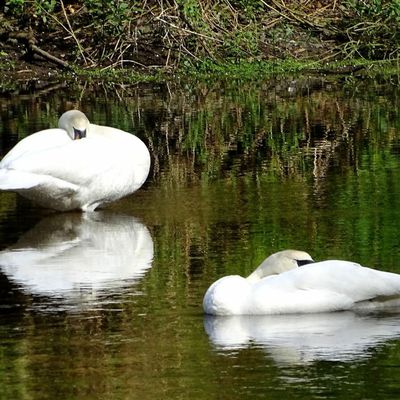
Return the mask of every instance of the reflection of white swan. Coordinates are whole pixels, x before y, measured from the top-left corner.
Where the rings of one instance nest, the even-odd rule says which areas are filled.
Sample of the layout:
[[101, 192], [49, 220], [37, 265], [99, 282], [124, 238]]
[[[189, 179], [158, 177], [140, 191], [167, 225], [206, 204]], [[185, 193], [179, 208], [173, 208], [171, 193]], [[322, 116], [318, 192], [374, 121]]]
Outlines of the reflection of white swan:
[[325, 312], [343, 310], [381, 310], [400, 306], [400, 275], [367, 268], [355, 263], [346, 261], [332, 260], [314, 263], [310, 255], [302, 251], [286, 250], [270, 255], [249, 277], [245, 278], [236, 275], [223, 277], [211, 285], [205, 295], [203, 303], [205, 313], [213, 315], [257, 315]]
[[134, 280], [141, 277], [151, 266], [153, 255], [153, 243], [148, 229], [132, 217], [99, 212], [84, 214], [60, 214], [44, 219], [30, 231], [23, 235], [15, 245], [0, 252], [0, 270], [12, 281], [21, 286], [28, 292], [37, 295], [71, 298], [78, 297], [85, 291], [92, 294], [101, 289], [117, 288], [123, 285], [130, 284]]
[[100, 205], [116, 200], [137, 190], [146, 180], [150, 166], [150, 158], [148, 150], [144, 143], [134, 135], [115, 128], [90, 124], [86, 116], [78, 110], [69, 110], [59, 118], [59, 129], [49, 129], [38, 132], [23, 139], [4, 157], [0, 164], [0, 189], [17, 192], [42, 206], [62, 211], [76, 209], [91, 211]]
[[219, 349], [224, 349], [228, 350], [245, 348], [252, 345], [263, 348], [278, 363], [297, 363], [311, 362], [319, 360], [336, 361], [348, 361], [370, 356], [373, 349], [377, 346], [393, 338], [400, 337], [400, 316], [393, 316], [377, 317], [370, 315], [358, 315], [352, 312], [339, 312], [335, 313], [294, 315], [252, 316], [231, 316], [221, 317], [205, 316], [205, 329], [212, 343]]

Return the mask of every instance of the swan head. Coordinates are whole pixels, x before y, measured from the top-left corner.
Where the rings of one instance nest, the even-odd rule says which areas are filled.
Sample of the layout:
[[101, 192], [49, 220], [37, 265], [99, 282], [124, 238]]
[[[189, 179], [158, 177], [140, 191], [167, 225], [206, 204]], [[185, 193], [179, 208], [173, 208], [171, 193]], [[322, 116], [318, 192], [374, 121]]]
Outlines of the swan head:
[[285, 250], [273, 254], [266, 258], [254, 272], [247, 277], [247, 280], [251, 282], [256, 282], [262, 279], [267, 276], [279, 274], [298, 267], [307, 264], [314, 262], [311, 256], [307, 253], [302, 251], [294, 250]]
[[58, 127], [66, 131], [72, 140], [82, 139], [82, 138], [86, 137], [87, 131], [90, 124], [88, 119], [85, 114], [78, 110], [69, 110], [61, 115], [58, 123]]

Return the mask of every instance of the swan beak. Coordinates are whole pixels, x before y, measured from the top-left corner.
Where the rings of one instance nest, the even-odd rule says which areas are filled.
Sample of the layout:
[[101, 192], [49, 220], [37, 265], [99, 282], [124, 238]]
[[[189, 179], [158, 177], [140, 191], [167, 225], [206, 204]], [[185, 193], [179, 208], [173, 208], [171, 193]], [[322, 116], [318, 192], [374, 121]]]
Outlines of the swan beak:
[[81, 139], [85, 137], [86, 137], [86, 129], [82, 130], [81, 130], [74, 128], [73, 127], [74, 133], [74, 140]]
[[298, 267], [299, 267], [309, 264], [314, 263], [314, 260], [310, 259], [311, 260], [296, 260]]

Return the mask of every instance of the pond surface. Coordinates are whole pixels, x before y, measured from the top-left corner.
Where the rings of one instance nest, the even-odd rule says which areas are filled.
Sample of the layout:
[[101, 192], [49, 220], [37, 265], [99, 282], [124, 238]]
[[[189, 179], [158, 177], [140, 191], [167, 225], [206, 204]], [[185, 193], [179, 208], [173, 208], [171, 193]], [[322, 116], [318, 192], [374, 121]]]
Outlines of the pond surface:
[[330, 258], [354, 260], [368, 266], [400, 273], [400, 86], [397, 79], [314, 78], [273, 80], [256, 83], [222, 82], [197, 85], [176, 85], [140, 86], [61, 84], [0, 96], [0, 152], [4, 155], [16, 142], [30, 133], [56, 125], [60, 113], [75, 106], [85, 112], [92, 122], [114, 126], [137, 134], [149, 146], [152, 156], [152, 170], [145, 186], [133, 195], [92, 214], [69, 213], [61, 214], [41, 209], [11, 193], [0, 193], [0, 399], [283, 399], [387, 399], [400, 397], [400, 314], [359, 316], [348, 312], [324, 315], [206, 318], [202, 311], [202, 298], [209, 284], [227, 274], [249, 274], [267, 255], [287, 247], [306, 250], [317, 260]]

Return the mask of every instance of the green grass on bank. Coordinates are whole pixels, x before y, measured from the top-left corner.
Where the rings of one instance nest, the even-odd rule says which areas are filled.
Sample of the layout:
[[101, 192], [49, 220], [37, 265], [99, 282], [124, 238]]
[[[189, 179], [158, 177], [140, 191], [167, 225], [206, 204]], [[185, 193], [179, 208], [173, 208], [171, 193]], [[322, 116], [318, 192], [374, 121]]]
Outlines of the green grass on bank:
[[111, 68], [90, 70], [77, 68], [76, 73], [78, 77], [89, 80], [101, 80], [125, 83], [150, 82], [161, 82], [178, 78], [183, 81], [218, 79], [219, 80], [256, 80], [288, 74], [296, 74], [303, 75], [308, 74], [319, 75], [323, 74], [342, 75], [366, 75], [370, 76], [379, 75], [387, 76], [400, 75], [400, 60], [384, 60], [374, 61], [362, 59], [354, 59], [327, 63], [318, 61], [280, 60], [269, 62], [249, 62], [245, 61], [233, 63], [229, 62], [219, 64], [208, 62], [186, 65], [181, 69], [172, 72], [167, 70], [159, 69], [151, 73], [144, 71], [139, 72], [132, 69], [115, 69]]
[[[90, 69], [74, 66], [71, 72], [53, 70], [49, 76], [43, 69], [41, 80], [55, 81], [60, 80], [78, 80], [93, 83], [101, 81], [110, 84], [123, 84], [127, 85], [140, 83], [187, 82], [223, 80], [246, 81], [257, 81], [274, 77], [291, 76], [296, 75], [301, 76], [312, 75], [310, 76], [333, 75], [368, 77], [380, 76], [387, 77], [393, 76], [400, 77], [400, 60], [386, 60], [374, 61], [362, 59], [354, 59], [327, 63], [319, 61], [279, 60], [272, 62], [249, 62], [245, 61], [233, 63], [229, 62], [219, 64], [208, 62], [193, 64], [188, 64], [176, 71], [172, 71], [159, 68], [152, 71], [144, 70], [137, 70], [133, 68], [94, 68]], [[0, 56], [0, 92], [6, 92], [19, 91], [20, 87], [33, 78], [27, 74], [19, 75], [18, 61], [3, 60]]]
[[34, 45], [81, 71], [89, 70], [92, 75], [112, 75], [121, 67], [134, 81], [136, 74], [157, 77], [166, 73], [185, 71], [193, 75], [252, 76], [259, 73], [279, 73], [283, 71], [297, 72], [306, 69], [330, 69], [337, 59], [349, 64], [349, 60], [360, 59], [365, 63], [381, 60], [397, 60], [400, 56], [400, 0], [339, 0], [335, 1], [321, 0], [317, 2], [294, 0], [122, 0], [115, 1], [91, 0], [31, 0], [6, 0], [0, 8], [0, 55], [9, 46], [18, 51], [26, 51], [28, 58], [35, 52]]

